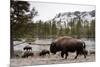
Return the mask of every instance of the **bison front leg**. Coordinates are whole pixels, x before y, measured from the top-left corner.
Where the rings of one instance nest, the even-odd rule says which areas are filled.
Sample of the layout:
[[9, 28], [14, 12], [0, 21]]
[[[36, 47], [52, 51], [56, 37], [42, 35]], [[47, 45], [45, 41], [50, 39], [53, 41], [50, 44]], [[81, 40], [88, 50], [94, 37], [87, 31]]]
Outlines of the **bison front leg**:
[[66, 52], [65, 50], [61, 52], [61, 57], [64, 58], [64, 54], [66, 54], [65, 59], [67, 59], [68, 53], [69, 52]]

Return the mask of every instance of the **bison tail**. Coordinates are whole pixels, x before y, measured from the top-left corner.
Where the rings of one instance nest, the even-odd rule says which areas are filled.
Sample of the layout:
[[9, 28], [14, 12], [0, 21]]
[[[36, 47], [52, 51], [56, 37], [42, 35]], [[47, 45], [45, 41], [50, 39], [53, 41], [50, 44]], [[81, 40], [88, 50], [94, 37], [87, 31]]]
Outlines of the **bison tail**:
[[83, 43], [83, 47], [85, 50], [86, 46], [85, 42], [83, 42]]

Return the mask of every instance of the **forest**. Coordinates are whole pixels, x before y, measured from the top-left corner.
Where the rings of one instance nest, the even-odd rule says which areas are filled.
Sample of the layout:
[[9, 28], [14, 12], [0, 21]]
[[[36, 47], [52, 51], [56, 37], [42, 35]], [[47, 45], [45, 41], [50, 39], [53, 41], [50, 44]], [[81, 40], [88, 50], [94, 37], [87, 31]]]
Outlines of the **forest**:
[[[62, 21], [62, 19], [58, 17], [61, 17], [61, 13], [58, 14], [53, 18], [49, 20], [45, 21], [40, 20], [36, 21], [32, 20], [32, 18], [36, 17], [38, 13], [39, 12], [34, 9], [36, 8], [34, 8], [31, 10], [29, 10], [29, 8], [30, 4], [27, 2], [23, 2], [17, 1], [19, 2], [14, 1], [16, 2], [11, 2], [11, 24], [12, 38], [35, 38], [33, 37], [38, 38], [36, 37], [41, 38], [55, 37], [67, 35], [80, 38], [80, 37], [89, 38], [94, 38], [95, 36], [95, 19], [89, 20], [91, 21], [85, 20], [81, 17], [85, 15], [82, 14], [86, 14], [86, 12], [82, 12], [78, 11], [73, 12], [75, 17], [70, 19], [70, 22], [69, 20], [68, 22], [69, 18], [66, 18], [64, 19], [68, 21]], [[93, 17], [95, 17], [95, 10], [91, 11], [92, 18]], [[70, 17], [71, 12], [70, 12], [66, 15]], [[56, 21], [56, 18], [58, 18], [61, 20]], [[21, 5], [23, 6], [20, 6]], [[64, 13], [63, 14], [64, 16]]]

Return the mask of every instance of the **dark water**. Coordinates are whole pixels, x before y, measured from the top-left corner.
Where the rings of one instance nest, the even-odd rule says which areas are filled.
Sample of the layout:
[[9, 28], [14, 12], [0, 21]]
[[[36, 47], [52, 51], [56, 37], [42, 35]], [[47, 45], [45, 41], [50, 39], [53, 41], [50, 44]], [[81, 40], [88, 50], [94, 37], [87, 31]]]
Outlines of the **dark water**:
[[95, 44], [96, 46], [95, 41], [93, 38], [89, 38], [91, 39], [80, 39], [83, 40], [86, 44], [86, 49], [89, 50], [95, 50]]

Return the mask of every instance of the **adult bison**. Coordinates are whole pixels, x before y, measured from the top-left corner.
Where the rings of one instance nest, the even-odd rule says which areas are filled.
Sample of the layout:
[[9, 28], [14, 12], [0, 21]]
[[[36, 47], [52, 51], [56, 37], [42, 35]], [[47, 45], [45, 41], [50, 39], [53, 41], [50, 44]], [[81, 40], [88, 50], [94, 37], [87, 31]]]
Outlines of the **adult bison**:
[[84, 42], [78, 39], [73, 38], [68, 36], [62, 36], [64, 37], [60, 37], [56, 39], [51, 43], [50, 48], [50, 52], [56, 54], [56, 52], [61, 51], [61, 57], [63, 58], [65, 53], [66, 57], [64, 58], [67, 59], [68, 53], [69, 52], [76, 52], [76, 55], [74, 59], [76, 59], [79, 54], [83, 54], [84, 56], [84, 58], [86, 58], [85, 47], [86, 47]]

